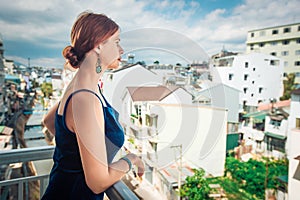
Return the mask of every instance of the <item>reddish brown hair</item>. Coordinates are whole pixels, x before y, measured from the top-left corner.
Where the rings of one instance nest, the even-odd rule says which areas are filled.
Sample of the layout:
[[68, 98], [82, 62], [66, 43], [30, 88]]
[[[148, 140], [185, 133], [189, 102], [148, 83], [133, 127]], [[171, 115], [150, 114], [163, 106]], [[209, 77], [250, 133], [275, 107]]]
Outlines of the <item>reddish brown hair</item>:
[[82, 12], [79, 16], [74, 24], [72, 28], [71, 35], [71, 46], [67, 46], [63, 51], [63, 55], [67, 60], [70, 65], [75, 68], [78, 68], [80, 64], [83, 60], [85, 56], [85, 54], [94, 48], [100, 43], [106, 40], [114, 34], [120, 27], [112, 20], [105, 15], [101, 14], [96, 14], [89, 12]]

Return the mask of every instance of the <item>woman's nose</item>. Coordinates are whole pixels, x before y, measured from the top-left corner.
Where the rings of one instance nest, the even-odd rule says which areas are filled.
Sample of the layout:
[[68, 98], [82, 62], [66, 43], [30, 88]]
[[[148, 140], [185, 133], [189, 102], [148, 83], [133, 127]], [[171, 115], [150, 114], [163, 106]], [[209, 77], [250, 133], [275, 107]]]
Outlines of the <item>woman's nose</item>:
[[120, 47], [119, 51], [121, 55], [125, 52], [124, 51], [122, 47], [120, 45], [119, 49]]

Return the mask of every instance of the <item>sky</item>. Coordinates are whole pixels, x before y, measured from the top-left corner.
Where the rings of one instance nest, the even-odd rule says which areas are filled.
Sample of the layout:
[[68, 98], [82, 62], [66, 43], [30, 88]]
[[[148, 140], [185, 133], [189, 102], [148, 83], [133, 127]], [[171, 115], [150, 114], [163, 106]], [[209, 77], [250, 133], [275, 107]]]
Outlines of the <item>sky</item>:
[[121, 44], [125, 52], [122, 58], [126, 59], [129, 54], [135, 54], [135, 61], [144, 61], [148, 64], [152, 64], [156, 60], [163, 64], [189, 63], [206, 61], [208, 57], [219, 52], [224, 48], [229, 51], [240, 52], [245, 52], [247, 32], [256, 29], [300, 22], [300, 16], [299, 12], [300, 0], [170, 0], [78, 0], [38, 0], [24, 0], [20, 1], [8, 0], [0, 0], [0, 32], [4, 45], [4, 57], [22, 63], [26, 66], [30, 57], [30, 66], [40, 66], [62, 68], [65, 61], [61, 53], [64, 47], [70, 44], [70, 33], [72, 25], [80, 13], [87, 10], [97, 13], [104, 13], [119, 24], [121, 31]]

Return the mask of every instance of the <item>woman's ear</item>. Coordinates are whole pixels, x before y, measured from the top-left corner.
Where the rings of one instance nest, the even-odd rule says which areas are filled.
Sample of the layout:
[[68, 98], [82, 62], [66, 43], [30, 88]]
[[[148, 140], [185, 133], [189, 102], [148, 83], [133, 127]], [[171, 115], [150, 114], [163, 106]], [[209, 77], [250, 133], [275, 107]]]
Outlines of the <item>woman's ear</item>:
[[97, 45], [94, 49], [94, 51], [98, 54], [100, 54], [100, 44], [98, 47]]

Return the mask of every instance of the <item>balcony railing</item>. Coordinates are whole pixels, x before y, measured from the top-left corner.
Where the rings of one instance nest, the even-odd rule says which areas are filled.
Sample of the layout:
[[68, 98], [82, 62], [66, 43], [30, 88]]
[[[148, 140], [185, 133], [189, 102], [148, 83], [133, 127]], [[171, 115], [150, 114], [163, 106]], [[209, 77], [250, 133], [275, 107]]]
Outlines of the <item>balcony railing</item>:
[[[55, 147], [51, 146], [44, 146], [40, 147], [35, 147], [19, 149], [8, 150], [0, 151], [0, 166], [4, 165], [8, 165], [12, 163], [24, 162], [41, 160], [52, 159]], [[25, 189], [25, 194], [29, 194], [23, 186], [28, 184], [31, 181], [40, 181], [40, 196], [42, 196], [47, 186], [49, 175], [43, 175], [31, 176], [13, 179], [0, 181], [0, 192], [3, 187], [9, 187], [17, 184], [18, 188], [18, 200], [28, 199], [22, 195]], [[109, 199], [120, 200], [126, 200], [128, 199], [133, 200], [137, 200], [139, 199], [121, 180], [105, 191], [106, 194]], [[5, 196], [9, 194], [1, 194], [1, 199], [6, 199]]]

